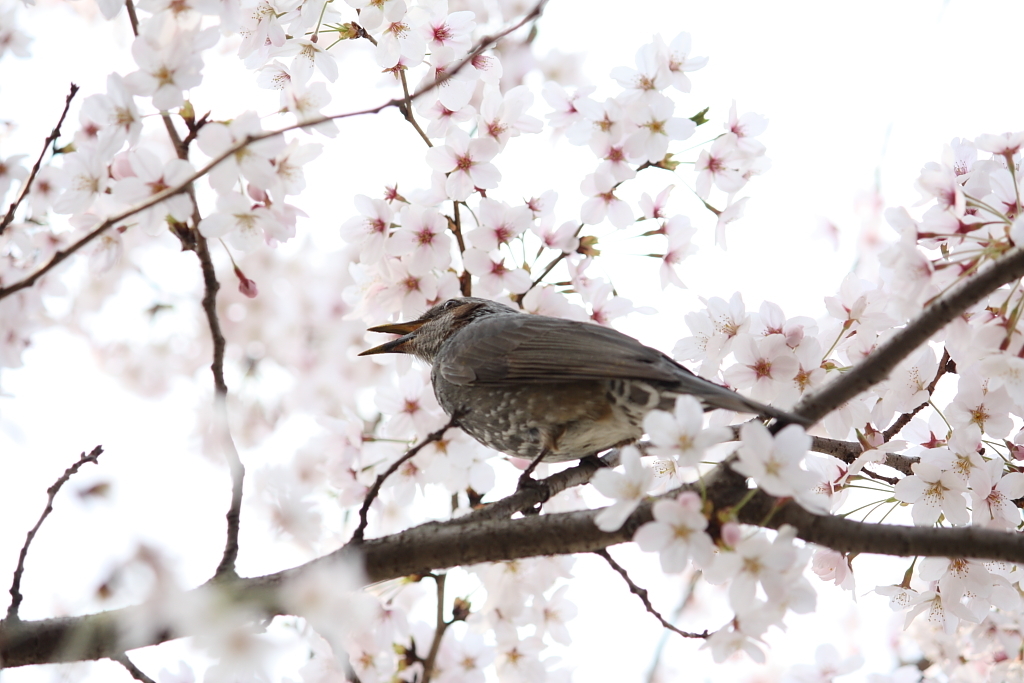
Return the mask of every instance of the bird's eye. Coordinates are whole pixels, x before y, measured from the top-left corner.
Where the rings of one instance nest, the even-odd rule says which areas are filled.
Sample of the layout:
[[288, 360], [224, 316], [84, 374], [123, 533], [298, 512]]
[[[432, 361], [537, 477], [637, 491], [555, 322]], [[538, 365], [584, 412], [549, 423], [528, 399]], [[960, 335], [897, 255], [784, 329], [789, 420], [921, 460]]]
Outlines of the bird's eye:
[[458, 299], [451, 299], [442, 304], [442, 310], [446, 311], [450, 310], [458, 304]]

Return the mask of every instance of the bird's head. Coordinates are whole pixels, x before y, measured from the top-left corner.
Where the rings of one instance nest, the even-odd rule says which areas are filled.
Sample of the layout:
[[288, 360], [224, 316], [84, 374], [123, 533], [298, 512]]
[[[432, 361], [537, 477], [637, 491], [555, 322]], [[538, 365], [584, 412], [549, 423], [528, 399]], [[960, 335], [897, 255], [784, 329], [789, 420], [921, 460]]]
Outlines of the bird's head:
[[401, 335], [395, 339], [360, 353], [361, 356], [389, 353], [402, 353], [413, 354], [431, 364], [444, 342], [469, 323], [484, 316], [500, 314], [516, 314], [515, 309], [494, 301], [472, 297], [463, 297], [450, 299], [434, 306], [417, 319], [407, 322], [387, 324], [370, 328], [369, 331]]

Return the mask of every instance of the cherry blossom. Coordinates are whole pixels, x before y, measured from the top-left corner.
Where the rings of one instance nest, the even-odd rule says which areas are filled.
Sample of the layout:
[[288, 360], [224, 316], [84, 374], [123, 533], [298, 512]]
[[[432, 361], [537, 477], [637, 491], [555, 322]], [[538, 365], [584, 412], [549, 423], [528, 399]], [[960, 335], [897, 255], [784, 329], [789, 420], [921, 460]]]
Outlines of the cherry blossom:
[[498, 145], [494, 140], [487, 138], [470, 138], [468, 134], [456, 128], [449, 133], [443, 146], [436, 146], [427, 151], [426, 162], [435, 170], [448, 175], [445, 185], [446, 192], [450, 198], [460, 201], [466, 200], [475, 188], [488, 189], [496, 187], [501, 178], [500, 172], [490, 161], [499, 151]]
[[673, 457], [681, 466], [697, 466], [708, 448], [718, 443], [732, 439], [731, 429], [721, 427], [704, 429], [704, 410], [698, 400], [691, 396], [680, 396], [676, 398], [674, 413], [657, 410], [649, 412], [644, 421], [644, 428], [650, 437], [653, 445], [649, 452], [654, 455], [665, 455]]
[[774, 436], [760, 422], [745, 423], [740, 430], [741, 447], [737, 450], [738, 461], [731, 467], [741, 474], [750, 477], [769, 494], [780, 497], [793, 497], [810, 490], [814, 483], [814, 476], [800, 467], [811, 444], [811, 439], [799, 425], [788, 425]]
[[609, 470], [600, 470], [593, 475], [592, 483], [597, 490], [604, 495], [615, 500], [613, 504], [603, 509], [595, 518], [595, 522], [600, 529], [607, 532], [617, 531], [636, 508], [654, 482], [652, 471], [642, 465], [639, 451], [634, 447], [624, 447], [621, 452], [622, 473]]
[[683, 492], [675, 501], [659, 500], [651, 507], [655, 521], [643, 525], [636, 532], [633, 540], [646, 552], [659, 552], [662, 569], [666, 572], [679, 572], [685, 570], [691, 557], [699, 568], [709, 566], [714, 553], [714, 546], [709, 536], [704, 531], [709, 523], [700, 510], [701, 504], [699, 496], [692, 492]]

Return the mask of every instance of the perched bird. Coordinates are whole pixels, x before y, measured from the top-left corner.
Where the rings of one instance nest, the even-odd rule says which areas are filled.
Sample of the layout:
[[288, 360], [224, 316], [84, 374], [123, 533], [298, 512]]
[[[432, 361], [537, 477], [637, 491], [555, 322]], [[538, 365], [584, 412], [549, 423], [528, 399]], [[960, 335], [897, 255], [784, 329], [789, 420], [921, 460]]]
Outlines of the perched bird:
[[417, 320], [374, 327], [369, 331], [403, 335], [360, 354], [410, 353], [432, 365], [432, 384], [440, 405], [463, 430], [485, 445], [512, 456], [548, 461], [576, 460], [641, 438], [644, 415], [654, 409], [671, 410], [678, 395], [693, 395], [709, 410], [719, 408], [774, 418], [785, 423], [806, 423], [806, 419], [766, 406], [694, 374], [666, 355], [612, 329], [592, 324], [524, 313], [494, 301], [468, 297], [450, 299], [431, 308]]

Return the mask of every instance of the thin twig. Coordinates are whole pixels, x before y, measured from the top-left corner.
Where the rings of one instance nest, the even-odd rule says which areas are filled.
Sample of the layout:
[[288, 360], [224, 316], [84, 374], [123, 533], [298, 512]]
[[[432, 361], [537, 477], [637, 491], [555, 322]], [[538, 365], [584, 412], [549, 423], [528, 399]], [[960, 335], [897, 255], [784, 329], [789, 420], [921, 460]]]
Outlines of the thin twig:
[[[883, 433], [883, 440], [887, 442], [897, 435], [903, 427], [907, 425], [914, 416], [930, 403], [928, 399], [909, 413], [904, 413], [887, 429]], [[947, 372], [955, 371], [955, 366], [952, 362], [947, 349], [944, 346], [942, 357], [939, 363], [935, 377], [926, 389], [930, 400], [940, 378]]]
[[[403, 97], [390, 100], [376, 107], [334, 115], [315, 117], [287, 126], [255, 135], [249, 135], [210, 160], [207, 164], [177, 185], [155, 194], [148, 199], [105, 220], [93, 230], [64, 250], [58, 250], [47, 264], [26, 278], [7, 287], [0, 288], [0, 299], [31, 286], [40, 278], [110, 228], [124, 220], [171, 197], [186, 191], [195, 181], [207, 174], [220, 163], [251, 144], [295, 130], [313, 127], [328, 121], [380, 113], [391, 107], [398, 107], [407, 100]], [[539, 17], [547, 0], [542, 0], [520, 22], [495, 35], [482, 38], [475, 49], [455, 67], [410, 95], [409, 99], [414, 100], [445, 82], [496, 41], [519, 28], [532, 19]]]
[[450, 623], [444, 620], [444, 599], [446, 574], [441, 573], [432, 575], [436, 583], [437, 593], [437, 603], [435, 632], [429, 653], [424, 663], [424, 669], [421, 683], [428, 683], [432, 677], [437, 655], [444, 635]]
[[129, 659], [125, 653], [120, 653], [109, 658], [122, 665], [130, 674], [133, 678], [144, 683], [157, 683], [142, 671]]
[[647, 590], [639, 587], [632, 581], [625, 569], [612, 559], [606, 549], [600, 549], [593, 553], [604, 558], [611, 567], [623, 577], [629, 587], [630, 591], [641, 599], [647, 611], [660, 621], [664, 628], [672, 631], [686, 638], [705, 639], [711, 634], [706, 630], [702, 633], [694, 633], [683, 631], [669, 622], [654, 608], [649, 599]]
[[456, 425], [457, 417], [453, 416], [445, 426], [429, 435], [423, 440], [411, 448], [397, 460], [383, 473], [379, 475], [365, 497], [359, 513], [360, 522], [352, 538], [352, 543], [362, 543], [364, 534], [368, 521], [368, 511], [373, 501], [377, 496], [384, 481], [392, 474], [398, 470], [400, 466], [413, 457], [424, 447], [429, 444], [440, 440], [448, 430]]
[[27, 178], [20, 189], [18, 196], [10, 206], [6, 214], [0, 222], [0, 235], [2, 235], [7, 227], [13, 220], [16, 210], [28, 194], [39, 170], [43, 159], [47, 151], [60, 135], [60, 130], [68, 112], [72, 100], [80, 89], [78, 85], [71, 83], [70, 91], [66, 99], [63, 111], [56, 125], [45, 140], [41, 151]]
[[89, 453], [82, 453], [79, 460], [67, 469], [47, 490], [48, 498], [46, 506], [35, 525], [27, 534], [26, 539], [21, 549], [10, 590], [12, 600], [7, 612], [6, 621], [11, 622], [19, 621], [18, 611], [23, 598], [19, 588], [24, 570], [24, 565], [29, 547], [42, 524], [52, 511], [54, 498], [65, 483], [86, 463], [96, 463], [103, 450], [102, 446], [98, 445]]
[[405, 118], [414, 128], [424, 141], [428, 147], [433, 147], [432, 142], [419, 125], [414, 116], [412, 108], [412, 101], [409, 91], [405, 71], [400, 71], [400, 78], [405, 100], [400, 110]]
[[[678, 619], [688, 604], [692, 601], [697, 583], [703, 574], [701, 571], [694, 571], [691, 576], [684, 592], [672, 615], [673, 622]], [[658, 643], [657, 647], [652, 657], [652, 662], [646, 680], [647, 683], [655, 683], [657, 674], [660, 664], [662, 654], [669, 638], [669, 631], [663, 631]]]
[[518, 512], [533, 508], [566, 489], [588, 483], [595, 472], [601, 469], [615, 467], [619, 464], [620, 450], [614, 449], [601, 458], [584, 458], [577, 465], [540, 480], [535, 480], [535, 485], [521, 489], [503, 499], [486, 505], [454, 520], [459, 523], [471, 523], [494, 519], [507, 518]]
[[139, 23], [133, 0], [126, 0], [126, 9], [134, 36], [138, 37], [139, 33], [138, 31]]

